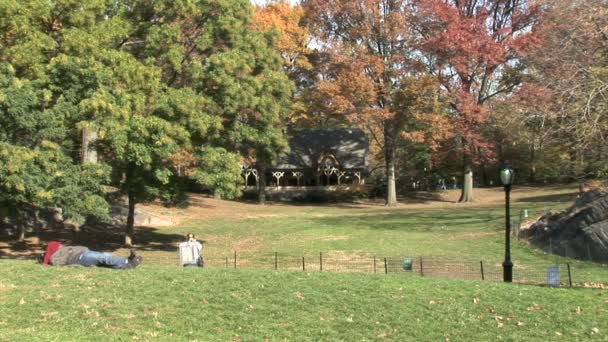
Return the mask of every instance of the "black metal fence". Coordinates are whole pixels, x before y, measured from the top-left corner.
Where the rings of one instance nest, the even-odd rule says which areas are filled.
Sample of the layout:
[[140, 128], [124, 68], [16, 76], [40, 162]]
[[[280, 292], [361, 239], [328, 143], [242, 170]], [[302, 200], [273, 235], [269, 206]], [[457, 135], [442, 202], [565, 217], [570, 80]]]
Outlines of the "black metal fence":
[[[378, 256], [363, 254], [348, 254], [341, 252], [336, 252], [301, 255], [278, 253], [257, 255], [249, 253], [232, 252], [225, 255], [205, 255], [205, 268], [262, 269], [280, 271], [327, 272], [339, 272], [381, 274], [401, 274], [405, 276], [412, 276], [490, 281], [503, 281], [502, 261], [477, 260], [466, 258], [427, 256]], [[608, 265], [576, 262], [554, 263], [545, 261], [521, 262], [514, 260], [513, 282], [540, 285], [575, 287], [595, 287], [608, 288]], [[144, 258], [151, 263], [177, 264], [177, 259], [167, 258], [158, 259], [151, 256]]]

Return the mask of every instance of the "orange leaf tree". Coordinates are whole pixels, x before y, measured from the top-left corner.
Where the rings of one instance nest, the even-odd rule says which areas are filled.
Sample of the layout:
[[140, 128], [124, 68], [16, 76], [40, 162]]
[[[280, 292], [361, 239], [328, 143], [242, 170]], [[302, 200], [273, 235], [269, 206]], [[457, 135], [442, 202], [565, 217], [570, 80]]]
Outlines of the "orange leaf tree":
[[322, 76], [317, 79], [316, 89], [319, 93], [317, 104], [328, 114], [342, 115], [367, 130], [373, 143], [380, 147], [386, 168], [387, 190], [386, 205], [391, 206], [396, 204], [395, 168], [396, 164], [395, 152], [401, 137], [418, 139], [425, 134], [401, 134], [406, 131], [419, 129], [424, 126], [419, 119], [423, 113], [432, 116], [440, 111], [437, 93], [438, 86], [431, 78], [421, 77], [421, 66], [415, 62], [410, 30], [413, 26], [409, 25], [410, 9], [407, 2], [394, 0], [309, 0], [304, 4], [315, 41], [326, 62]]
[[294, 73], [299, 69], [309, 70], [312, 67], [307, 57], [311, 51], [308, 46], [310, 39], [310, 34], [307, 26], [303, 24], [304, 10], [301, 5], [293, 5], [285, 0], [277, 0], [279, 1], [269, 3], [264, 6], [255, 7], [253, 22], [253, 26], [255, 30], [263, 32], [274, 30], [278, 35], [274, 42], [274, 46], [281, 54], [283, 58], [286, 70], [290, 74]]

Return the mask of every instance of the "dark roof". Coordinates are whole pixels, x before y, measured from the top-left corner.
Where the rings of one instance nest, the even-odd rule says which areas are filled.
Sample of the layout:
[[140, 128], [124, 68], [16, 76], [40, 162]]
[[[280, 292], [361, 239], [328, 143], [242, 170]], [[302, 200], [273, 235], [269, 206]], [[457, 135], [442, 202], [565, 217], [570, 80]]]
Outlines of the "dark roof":
[[340, 169], [366, 169], [369, 144], [367, 137], [361, 129], [343, 129], [337, 128], [335, 129], [309, 129], [291, 130], [288, 134], [290, 151], [281, 156], [274, 167], [276, 169], [295, 169], [316, 168], [322, 157], [329, 154], [334, 156], [340, 165]]

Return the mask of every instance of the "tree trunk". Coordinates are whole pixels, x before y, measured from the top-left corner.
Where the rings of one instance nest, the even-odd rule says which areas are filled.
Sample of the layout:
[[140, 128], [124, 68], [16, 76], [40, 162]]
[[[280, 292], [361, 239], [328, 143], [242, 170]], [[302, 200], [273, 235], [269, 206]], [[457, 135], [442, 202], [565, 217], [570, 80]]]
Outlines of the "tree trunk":
[[44, 222], [40, 219], [40, 210], [36, 208], [35, 210], [34, 208], [34, 223], [33, 228], [35, 233], [38, 234], [43, 230], [47, 227], [46, 226]]
[[97, 131], [84, 128], [82, 132], [82, 144], [81, 151], [82, 163], [97, 163], [98, 160], [97, 151], [94, 145], [98, 139], [98, 133]]
[[259, 178], [258, 197], [258, 203], [262, 205], [266, 203], [266, 171], [266, 167], [265, 163], [262, 162], [257, 164]]
[[482, 169], [482, 179], [484, 186], [488, 187], [489, 185], [490, 187], [490, 181], [491, 181], [487, 173], [486, 165], [485, 163], [481, 165]]
[[395, 172], [395, 153], [393, 144], [388, 141], [391, 139], [385, 139], [385, 153], [386, 167], [387, 187], [386, 202], [386, 206], [393, 207], [397, 205], [396, 191]]
[[16, 219], [17, 227], [17, 235], [16, 237], [17, 241], [22, 242], [25, 240], [25, 225], [24, 220], [21, 214], [17, 214], [17, 221]]
[[135, 207], [136, 203], [133, 195], [129, 193], [128, 198], [128, 214], [126, 227], [125, 238], [125, 246], [130, 247], [132, 246], [132, 240], [134, 232], [134, 225]]
[[463, 172], [463, 185], [460, 198], [458, 202], [462, 203], [467, 202], [473, 202], [473, 173], [472, 169], [465, 159], [465, 166]]
[[533, 139], [530, 149], [530, 165], [529, 182], [534, 183], [536, 182], [536, 153], [535, 142]]

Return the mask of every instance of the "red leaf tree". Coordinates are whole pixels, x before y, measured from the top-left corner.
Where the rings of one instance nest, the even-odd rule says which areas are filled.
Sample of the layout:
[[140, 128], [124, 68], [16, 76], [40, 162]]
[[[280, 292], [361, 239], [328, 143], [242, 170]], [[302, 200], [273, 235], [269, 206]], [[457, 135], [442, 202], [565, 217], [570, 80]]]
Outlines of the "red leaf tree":
[[424, 62], [432, 73], [438, 77], [444, 90], [449, 96], [452, 124], [456, 136], [454, 142], [463, 157], [463, 189], [459, 202], [468, 202], [473, 200], [472, 185], [472, 165], [494, 160], [493, 146], [481, 134], [482, 126], [489, 116], [489, 111], [486, 105], [487, 101], [499, 95], [512, 92], [521, 82], [518, 76], [523, 69], [521, 58], [525, 51], [539, 43], [532, 31], [538, 17], [538, 7], [525, 0], [413, 0], [413, 4], [418, 35], [418, 41]]

